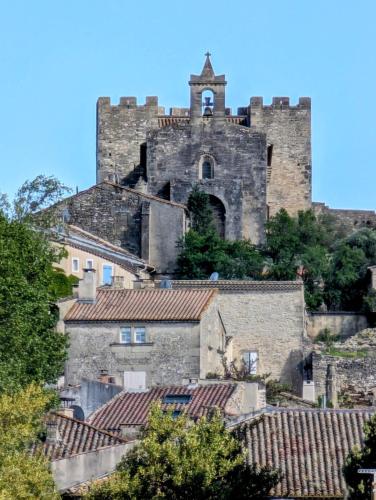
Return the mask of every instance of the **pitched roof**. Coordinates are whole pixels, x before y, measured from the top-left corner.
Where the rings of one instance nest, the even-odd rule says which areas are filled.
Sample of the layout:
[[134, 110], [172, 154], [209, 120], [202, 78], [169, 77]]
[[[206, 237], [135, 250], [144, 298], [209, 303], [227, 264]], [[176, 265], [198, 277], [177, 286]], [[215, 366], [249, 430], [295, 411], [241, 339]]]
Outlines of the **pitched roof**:
[[67, 416], [51, 413], [46, 418], [46, 424], [51, 423], [57, 424], [57, 440], [53, 443], [46, 441], [41, 445], [37, 445], [33, 447], [32, 452], [40, 451], [51, 460], [56, 460], [69, 457], [77, 454], [94, 451], [104, 447], [124, 444], [125, 440], [104, 431], [98, 429], [87, 423], [76, 420]]
[[216, 294], [216, 290], [187, 290], [153, 289], [140, 290], [126, 289], [98, 289], [95, 303], [91, 304], [76, 302], [65, 317], [65, 322], [74, 321], [170, 321], [199, 321], [207, 306]]
[[123, 392], [118, 394], [106, 404], [94, 412], [89, 419], [92, 424], [99, 428], [110, 430], [114, 432], [120, 431], [120, 424], [138, 424], [143, 425], [146, 423], [151, 403], [158, 400], [162, 401], [165, 396], [170, 395], [190, 395], [191, 399], [188, 403], [162, 404], [162, 409], [170, 409], [178, 411], [183, 411], [193, 418], [198, 418], [207, 414], [209, 408], [214, 406], [223, 409], [235, 389], [235, 384], [211, 384], [207, 385], [194, 387], [184, 386], [168, 386], [152, 388], [149, 392], [135, 393]]
[[281, 469], [283, 477], [281, 481], [271, 493], [276, 496], [297, 498], [302, 497], [328, 497], [343, 498], [345, 487], [342, 471], [344, 461], [350, 450], [356, 445], [361, 445], [363, 438], [363, 426], [373, 413], [371, 411], [355, 410], [284, 409], [271, 412], [245, 424], [246, 430], [244, 434], [251, 462], [269, 466]]
[[141, 270], [155, 270], [152, 266], [148, 265], [145, 261], [126, 250], [118, 246], [116, 246], [99, 237], [80, 228], [72, 225], [67, 225], [68, 232], [54, 234], [54, 239], [68, 246], [93, 254], [116, 264], [128, 271], [134, 274], [138, 275]]
[[[241, 280], [219, 280], [215, 281], [209, 280], [173, 280], [172, 285], [174, 289], [178, 289], [189, 288], [193, 289], [204, 288], [215, 288], [219, 290], [240, 291], [259, 291], [263, 292], [285, 290], [298, 290], [303, 288], [303, 281], [269, 281], [265, 280], [261, 281]], [[157, 280], [156, 283], [160, 283]]]

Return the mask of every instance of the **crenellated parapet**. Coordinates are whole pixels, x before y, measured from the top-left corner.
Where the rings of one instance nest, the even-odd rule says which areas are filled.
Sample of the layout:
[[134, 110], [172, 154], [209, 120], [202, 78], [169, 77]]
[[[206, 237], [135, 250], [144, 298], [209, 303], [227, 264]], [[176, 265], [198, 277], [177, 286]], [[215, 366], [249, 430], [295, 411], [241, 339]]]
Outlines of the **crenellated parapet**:
[[271, 105], [264, 105], [263, 101], [263, 97], [257, 96], [255, 97], [251, 97], [250, 101], [250, 105], [251, 109], [275, 109], [273, 110], [279, 109], [283, 110], [284, 109], [306, 109], [311, 110], [311, 97], [299, 97], [298, 104], [294, 105], [290, 105], [290, 97], [273, 97]]

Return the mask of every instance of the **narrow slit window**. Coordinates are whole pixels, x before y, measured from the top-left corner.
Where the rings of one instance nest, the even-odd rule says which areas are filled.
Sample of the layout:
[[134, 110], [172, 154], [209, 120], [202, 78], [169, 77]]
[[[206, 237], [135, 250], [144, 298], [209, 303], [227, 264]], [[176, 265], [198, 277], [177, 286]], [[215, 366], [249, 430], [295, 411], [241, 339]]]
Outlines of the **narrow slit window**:
[[269, 145], [267, 148], [267, 166], [270, 167], [272, 166], [272, 161], [273, 149], [273, 145]]

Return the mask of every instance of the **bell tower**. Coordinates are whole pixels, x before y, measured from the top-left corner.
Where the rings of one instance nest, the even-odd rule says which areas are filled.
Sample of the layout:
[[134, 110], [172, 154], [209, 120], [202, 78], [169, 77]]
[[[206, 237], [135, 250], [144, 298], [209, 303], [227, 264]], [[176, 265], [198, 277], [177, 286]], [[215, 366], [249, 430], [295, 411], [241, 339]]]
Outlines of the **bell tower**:
[[[225, 118], [225, 87], [227, 83], [225, 80], [225, 75], [215, 75], [210, 58], [211, 53], [205, 53], [206, 59], [200, 75], [191, 75], [189, 83], [191, 90], [190, 115], [192, 124], [200, 121], [204, 118], [223, 121]], [[203, 101], [203, 92], [208, 91], [212, 92], [212, 97], [206, 97]]]

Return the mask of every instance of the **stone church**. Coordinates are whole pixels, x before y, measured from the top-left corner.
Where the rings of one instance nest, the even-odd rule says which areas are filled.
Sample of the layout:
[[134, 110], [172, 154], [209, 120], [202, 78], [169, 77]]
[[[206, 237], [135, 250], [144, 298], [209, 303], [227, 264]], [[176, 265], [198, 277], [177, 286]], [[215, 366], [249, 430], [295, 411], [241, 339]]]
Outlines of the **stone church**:
[[[158, 103], [158, 97], [147, 97], [145, 104], [138, 105], [135, 97], [121, 97], [119, 105], [113, 105], [108, 97], [99, 97], [97, 107], [97, 185], [62, 202], [65, 216], [69, 222], [132, 252], [156, 268], [157, 273], [171, 273], [174, 269], [177, 253], [176, 242], [183, 236], [189, 225], [186, 203], [193, 186], [198, 184], [209, 196], [219, 234], [228, 239], [248, 239], [257, 244], [263, 241], [264, 225], [268, 218], [282, 208], [293, 214], [312, 207], [319, 212], [332, 211], [325, 205], [311, 203], [311, 102], [309, 97], [301, 97], [296, 105], [290, 105], [289, 97], [273, 97], [271, 105], [264, 105], [262, 97], [251, 97], [250, 102], [238, 108], [235, 114], [226, 106], [226, 75], [215, 75], [208, 52], [201, 74], [190, 76], [190, 108], [171, 108], [168, 114]], [[335, 210], [335, 215], [350, 225], [376, 225], [376, 214], [371, 211]]]

